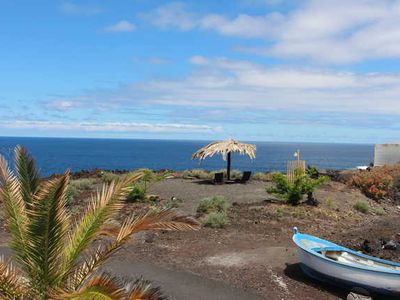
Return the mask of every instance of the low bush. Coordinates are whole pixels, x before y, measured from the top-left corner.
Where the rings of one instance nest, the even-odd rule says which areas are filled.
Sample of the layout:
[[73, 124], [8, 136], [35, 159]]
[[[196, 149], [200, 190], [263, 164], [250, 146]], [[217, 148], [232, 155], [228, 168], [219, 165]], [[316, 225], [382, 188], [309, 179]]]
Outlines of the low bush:
[[191, 170], [185, 170], [182, 174], [182, 178], [187, 179], [195, 178], [200, 179], [209, 179], [213, 178], [214, 175], [211, 173], [202, 169], [195, 169]]
[[86, 191], [91, 190], [91, 189], [93, 185], [96, 181], [96, 179], [85, 178], [81, 178], [81, 179], [72, 180], [70, 183], [70, 186], [72, 186], [81, 191]]
[[320, 174], [319, 173], [318, 168], [315, 166], [308, 165], [306, 169], [306, 172], [311, 178], [316, 179], [318, 178]]
[[66, 193], [67, 204], [70, 204], [73, 200], [76, 194], [82, 191], [90, 191], [93, 185], [96, 181], [96, 179], [83, 178], [81, 179], [71, 180], [67, 188]]
[[282, 208], [277, 208], [275, 211], [275, 215], [279, 218], [283, 217], [285, 214], [285, 210]]
[[355, 203], [354, 208], [355, 209], [360, 212], [366, 214], [369, 212], [369, 206], [367, 202], [363, 201], [359, 201]]
[[212, 212], [221, 212], [226, 213], [230, 205], [229, 204], [224, 197], [220, 196], [213, 196], [215, 197], [211, 197], [203, 198], [200, 202], [197, 208], [197, 213], [202, 214], [208, 214]]
[[146, 191], [143, 185], [141, 184], [136, 184], [128, 195], [126, 199], [129, 202], [138, 202], [145, 201], [146, 199]]
[[224, 212], [212, 212], [208, 214], [201, 220], [203, 225], [204, 226], [214, 228], [221, 228], [228, 224], [228, 217], [226, 213]]
[[[151, 185], [153, 183], [164, 180], [170, 173], [169, 171], [161, 172], [156, 173], [149, 169], [140, 169], [136, 171], [142, 174], [141, 178], [135, 185], [132, 190], [127, 197], [127, 201], [131, 202], [148, 201], [152, 202], [156, 201], [159, 197], [155, 195], [148, 196], [147, 193], [148, 189]], [[124, 175], [127, 176], [132, 173], [129, 173]]]
[[113, 181], [119, 180], [123, 178], [127, 174], [117, 174], [112, 172], [104, 171], [101, 176], [102, 181], [106, 183], [111, 183]]
[[66, 201], [67, 205], [71, 204], [72, 200], [73, 202], [74, 197], [77, 192], [77, 191], [76, 187], [70, 184], [67, 188], [66, 191]]
[[275, 173], [266, 173], [262, 172], [258, 172], [251, 176], [253, 177], [250, 177], [254, 180], [265, 181], [271, 181], [272, 179], [272, 175]]
[[329, 196], [326, 200], [326, 204], [328, 208], [332, 209], [336, 207], [336, 206], [332, 198], [330, 197]]
[[359, 188], [363, 194], [370, 198], [377, 200], [383, 199], [389, 194], [390, 190], [393, 185], [393, 176], [389, 173], [391, 173], [391, 167], [378, 167], [368, 171], [362, 171], [352, 176], [349, 182], [350, 185]]
[[174, 208], [178, 208], [183, 204], [183, 200], [180, 199], [175, 197], [172, 197], [166, 201], [165, 202], [165, 206], [167, 209]]
[[384, 209], [380, 207], [378, 209], [377, 207], [374, 211], [375, 214], [381, 216], [386, 215], [386, 213]]
[[[224, 169], [213, 171], [209, 171], [201, 169], [193, 169], [191, 170], [186, 170], [182, 172], [182, 178], [187, 179], [193, 179], [193, 178], [206, 180], [207, 179], [213, 179], [215, 175], [215, 173], [223, 173], [224, 178], [227, 178], [227, 171], [228, 170]], [[230, 175], [231, 179], [240, 179], [242, 176], [242, 172], [238, 170], [231, 170], [231, 174]]]
[[330, 179], [323, 176], [316, 179], [311, 178], [309, 175], [300, 170], [296, 170], [294, 179], [290, 181], [287, 176], [281, 173], [276, 173], [272, 176], [272, 180], [276, 185], [273, 187], [266, 188], [266, 191], [280, 198], [284, 199], [288, 203], [294, 205], [298, 205], [303, 198], [304, 195], [307, 194], [309, 198], [313, 198], [313, 193], [316, 188]]

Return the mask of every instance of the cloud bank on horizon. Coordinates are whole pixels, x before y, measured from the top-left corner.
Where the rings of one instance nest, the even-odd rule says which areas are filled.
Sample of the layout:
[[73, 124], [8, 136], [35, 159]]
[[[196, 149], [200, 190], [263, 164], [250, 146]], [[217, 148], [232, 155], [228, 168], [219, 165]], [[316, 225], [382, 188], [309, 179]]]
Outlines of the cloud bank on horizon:
[[3, 5], [0, 15], [2, 33], [0, 37], [2, 62], [0, 104], [0, 135], [213, 139], [231, 137], [248, 140], [262, 140], [332, 142], [384, 142], [398, 139], [400, 107], [400, 0], [318, 0], [290, 1], [279, 0], [195, 1], [121, 1], [112, 4], [94, 0], [80, 1], [47, 1], [45, 8], [17, 0]]

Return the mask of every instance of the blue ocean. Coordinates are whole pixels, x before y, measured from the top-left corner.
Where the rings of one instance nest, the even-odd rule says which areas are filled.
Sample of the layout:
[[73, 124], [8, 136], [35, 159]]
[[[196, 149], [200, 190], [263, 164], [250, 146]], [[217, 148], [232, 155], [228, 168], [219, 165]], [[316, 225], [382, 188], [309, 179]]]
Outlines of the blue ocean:
[[[181, 170], [199, 168], [214, 170], [225, 168], [226, 164], [219, 156], [208, 159], [201, 163], [191, 160], [191, 155], [198, 149], [206, 145], [209, 141], [167, 140], [99, 139], [57, 138], [38, 138], [0, 137], [0, 153], [11, 161], [13, 148], [18, 144], [28, 148], [35, 158], [41, 173], [44, 176], [62, 172], [68, 168], [73, 171], [88, 170], [97, 168], [107, 170], [128, 170], [140, 168]], [[298, 143], [268, 142], [254, 142], [257, 147], [257, 156], [255, 160], [251, 160], [247, 157], [233, 154], [232, 159], [232, 169], [249, 170], [255, 172], [264, 171], [284, 171], [286, 167], [286, 161], [294, 159], [293, 154], [298, 148], [301, 153], [301, 158], [305, 160], [308, 165], [314, 165], [322, 169], [344, 169], [353, 168], [359, 165], [368, 165], [373, 159], [373, 145], [359, 144]]]

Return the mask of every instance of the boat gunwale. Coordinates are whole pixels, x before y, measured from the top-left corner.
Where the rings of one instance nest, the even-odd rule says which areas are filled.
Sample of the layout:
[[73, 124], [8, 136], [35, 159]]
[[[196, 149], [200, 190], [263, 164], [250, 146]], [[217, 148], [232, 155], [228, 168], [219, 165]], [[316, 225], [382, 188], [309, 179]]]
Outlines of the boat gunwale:
[[326, 243], [330, 244], [329, 247], [337, 247], [342, 250], [346, 251], [355, 255], [378, 262], [390, 265], [397, 267], [400, 267], [400, 263], [398, 263], [378, 258], [366, 255], [350, 249], [341, 246], [333, 243], [310, 235], [304, 234], [298, 232], [293, 235], [293, 241], [296, 245], [298, 247], [304, 251], [318, 258], [333, 264], [342, 266], [343, 267], [351, 269], [357, 269], [365, 271], [383, 274], [400, 275], [400, 270], [393, 270], [382, 267], [375, 268], [373, 267], [358, 265], [356, 264], [352, 265], [348, 264], [338, 261], [334, 261], [317, 252], [303, 246], [299, 242], [299, 238], [304, 237], [308, 240], [314, 241], [322, 244]]

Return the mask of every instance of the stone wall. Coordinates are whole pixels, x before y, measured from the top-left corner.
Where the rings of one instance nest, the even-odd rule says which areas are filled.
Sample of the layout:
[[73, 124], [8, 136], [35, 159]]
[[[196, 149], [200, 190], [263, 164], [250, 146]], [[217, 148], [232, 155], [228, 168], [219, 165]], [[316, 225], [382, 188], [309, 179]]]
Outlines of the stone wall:
[[375, 145], [374, 158], [374, 166], [382, 166], [386, 164], [393, 164], [400, 163], [400, 144], [395, 143], [397, 144], [377, 144]]

